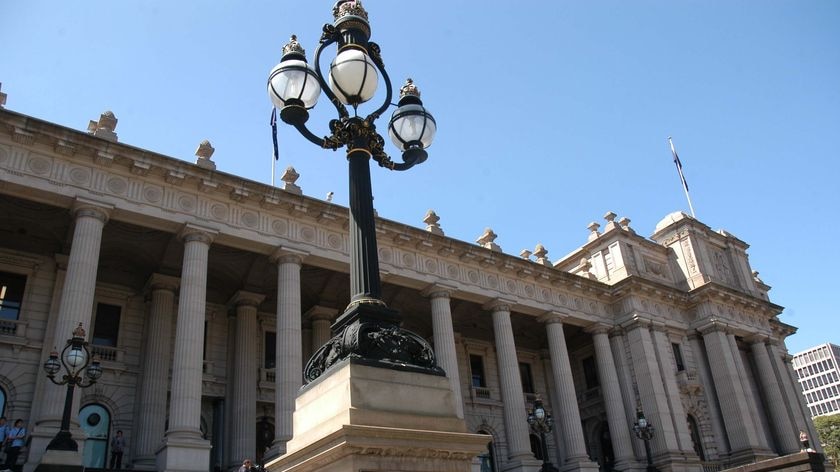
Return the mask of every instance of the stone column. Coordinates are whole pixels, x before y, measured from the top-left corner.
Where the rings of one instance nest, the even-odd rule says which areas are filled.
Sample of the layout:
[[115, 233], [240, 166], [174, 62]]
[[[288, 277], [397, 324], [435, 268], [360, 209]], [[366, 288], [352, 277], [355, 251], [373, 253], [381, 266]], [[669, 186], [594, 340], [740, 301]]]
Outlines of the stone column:
[[[622, 395], [623, 403], [625, 414], [625, 423], [629, 430], [636, 420], [636, 409], [638, 404], [636, 398], [636, 391], [633, 380], [631, 376], [631, 360], [627, 350], [625, 334], [623, 330], [619, 328], [615, 328], [609, 332], [609, 339], [613, 355], [613, 359], [617, 372]], [[631, 443], [634, 453], [634, 458], [644, 458], [645, 450], [642, 442], [631, 436]]]
[[659, 361], [660, 373], [663, 380], [663, 387], [665, 391], [669, 409], [671, 423], [668, 428], [676, 438], [679, 450], [690, 457], [696, 457], [688, 427], [687, 416], [683, 407], [680, 392], [676, 380], [676, 366], [669, 361], [673, 357], [671, 342], [663, 325], [654, 325], [651, 332], [655, 350]]
[[770, 452], [771, 448], [766, 429], [765, 429], [762, 416], [760, 416], [760, 398], [757, 397], [750, 382], [751, 372], [748, 371], [741, 354], [735, 335], [730, 332], [726, 336], [733, 354], [737, 371], [741, 373], [739, 377], [743, 387], [745, 399], [750, 409], [750, 416], [758, 441], [759, 446], [766, 452]]
[[456, 405], [456, 413], [459, 418], [464, 418], [463, 400], [461, 392], [460, 378], [458, 368], [458, 364], [450, 303], [450, 289], [438, 286], [433, 286], [425, 289], [424, 294], [430, 298], [433, 329], [434, 350], [438, 365], [445, 371], [450, 383]]
[[508, 450], [509, 465], [516, 466], [524, 461], [535, 460], [531, 451], [524, 394], [522, 388], [517, 355], [510, 316], [510, 307], [505, 301], [495, 300], [483, 307], [492, 311], [493, 327], [502, 398], [504, 405], [504, 421]]
[[[107, 221], [112, 207], [107, 207], [91, 202], [79, 199], [74, 204], [72, 209], [75, 219], [75, 225], [63, 288], [61, 296], [57, 322], [55, 326], [54, 339], [57, 350], [61, 352], [67, 339], [71, 338], [74, 330], [81, 323], [89, 338], [92, 334], [91, 320], [92, 316], [97, 273], [103, 228]], [[55, 385], [50, 382], [45, 384], [42, 415], [37, 424], [53, 428], [57, 431], [60, 425], [67, 388]], [[78, 426], [78, 408], [81, 395], [77, 393], [74, 397], [71, 418], [71, 426]]]
[[209, 442], [202, 438], [200, 428], [202, 391], [204, 326], [206, 314], [206, 297], [209, 248], [216, 233], [211, 230], [187, 224], [179, 236], [184, 242], [184, 249], [172, 371], [169, 417], [169, 425], [162, 448], [157, 453], [157, 469], [176, 470], [205, 471], [209, 469]]
[[717, 323], [711, 323], [700, 329], [702, 335], [710, 365], [715, 367], [711, 369], [714, 385], [730, 444], [732, 455], [753, 455], [754, 450], [759, 447], [759, 442], [750, 417], [750, 412], [739, 376], [734, 357], [725, 332], [725, 327]]
[[304, 314], [304, 319], [309, 319], [312, 325], [311, 342], [311, 347], [313, 354], [331, 339], [332, 335], [330, 326], [338, 314], [338, 309], [322, 306], [314, 306]]
[[789, 407], [795, 410], [792, 412], [793, 420], [797, 427], [796, 435], [798, 440], [798, 430], [805, 431], [811, 439], [810, 443], [812, 448], [819, 453], [823, 453], [823, 449], [819, 441], [812, 439], [818, 437], [817, 433], [810, 416], [810, 411], [807, 405], [805, 396], [803, 395], [793, 368], [792, 363], [793, 358], [783, 347], [783, 343], [779, 342], [771, 347], [774, 352], [774, 357], [780, 365], [778, 370], [779, 376], [786, 385], [789, 401]]
[[713, 396], [715, 391], [709, 363], [706, 358], [699, 336], [695, 333], [687, 336], [697, 367], [698, 376], [703, 389], [704, 394], [711, 400], [706, 402], [706, 406], [708, 410], [717, 452], [720, 454], [728, 454], [730, 451], [723, 420], [717, 401], [714, 401]]
[[589, 460], [586, 450], [576, 393], [574, 388], [572, 372], [567, 349], [562, 321], [567, 316], [557, 312], [550, 312], [543, 315], [541, 319], [546, 325], [547, 337], [552, 368], [553, 386], [559, 401], [557, 410], [553, 416], [562, 429], [566, 456], [566, 461], [561, 468], [590, 469], [597, 469], [597, 465]]
[[650, 321], [636, 317], [625, 326], [638, 390], [639, 399], [643, 413], [655, 428], [656, 432], [650, 442], [655, 463], [661, 461], [666, 454], [681, 454], [670, 410], [669, 400], [659, 366], [655, 345], [650, 330]]
[[610, 327], [603, 325], [593, 325], [586, 330], [591, 333], [595, 350], [599, 381], [601, 386], [615, 458], [615, 470], [626, 470], [634, 458], [634, 452], [632, 446], [631, 434], [624, 407], [618, 376], [614, 362], [608, 334]]
[[276, 318], [276, 343], [275, 410], [275, 439], [267, 455], [270, 457], [286, 453], [286, 443], [293, 437], [293, 417], [297, 393], [302, 384], [301, 324], [302, 320], [300, 276], [303, 254], [280, 248], [271, 257], [278, 267], [277, 307]]
[[[92, 335], [91, 320], [102, 234], [112, 207], [77, 198], [71, 210], [75, 219], [75, 224], [69, 257], [66, 262], [66, 271], [59, 270], [55, 282], [61, 284], [54, 321], [49, 321], [47, 326], [53, 330], [46, 336], [53, 342], [43, 346], [43, 360], [45, 360], [54, 347], [60, 352], [76, 327], [81, 323], [89, 335]], [[29, 463], [36, 463], [42, 460], [42, 453], [45, 460], [51, 460], [45, 450], [59, 429], [67, 390], [65, 386], [58, 386], [38, 375], [41, 387], [39, 404], [33, 406], [33, 412], [38, 412], [32, 433], [32, 441], [30, 447]], [[78, 426], [78, 414], [81, 395], [77, 388], [71, 408], [71, 430], [82, 451], [84, 446], [84, 440], [80, 440]], [[81, 464], [80, 452], [72, 460]], [[62, 271], [64, 275], [62, 284]]]
[[783, 397], [781, 387], [775, 375], [764, 337], [757, 336], [751, 339], [751, 349], [766, 402], [766, 406], [772, 423], [775, 440], [780, 455], [798, 452], [799, 448], [798, 442], [792, 433], [795, 429], [790, 420]]
[[176, 291], [181, 281], [177, 278], [154, 273], [147, 282], [146, 291], [150, 296], [143, 349], [143, 361], [141, 379], [139, 386], [137, 409], [134, 414], [137, 421], [134, 437], [135, 442], [134, 469], [155, 470], [155, 453], [164, 436], [167, 406], [166, 401], [169, 388], [168, 384], [172, 335], [171, 331]]
[[256, 451], [256, 393], [258, 382], [258, 335], [257, 318], [258, 308], [264, 299], [263, 295], [238, 290], [228, 304], [236, 308], [235, 350], [232, 375], [233, 383], [231, 402], [231, 428], [229, 436], [230, 444], [229, 467], [241, 465], [242, 459], [253, 458]]

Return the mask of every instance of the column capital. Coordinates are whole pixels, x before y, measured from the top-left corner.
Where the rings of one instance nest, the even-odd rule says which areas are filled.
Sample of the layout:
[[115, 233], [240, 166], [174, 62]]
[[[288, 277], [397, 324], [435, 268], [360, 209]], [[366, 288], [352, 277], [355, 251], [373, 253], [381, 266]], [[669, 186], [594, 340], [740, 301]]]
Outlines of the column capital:
[[584, 332], [594, 335], [597, 334], [606, 334], [604, 335], [610, 334], [613, 330], [613, 326], [603, 323], [596, 322], [589, 325], [584, 328]]
[[218, 231], [212, 229], [186, 223], [177, 236], [185, 243], [196, 241], [209, 245], [214, 241], [215, 237], [218, 233]]
[[750, 334], [743, 339], [751, 345], [766, 345], [769, 339], [767, 335], [759, 333], [754, 334]]
[[251, 306], [257, 308], [265, 300], [265, 295], [242, 290], [238, 290], [231, 298], [228, 302], [228, 306], [238, 307], [241, 306]]
[[311, 320], [325, 320], [331, 322], [335, 320], [339, 312], [338, 308], [326, 307], [327, 306], [316, 305], [311, 308], [305, 312], [303, 318]]
[[301, 266], [304, 258], [309, 255], [309, 252], [304, 251], [284, 246], [278, 246], [268, 258], [275, 264], [291, 263]]
[[72, 204], [71, 211], [76, 218], [83, 217], [91, 217], [100, 220], [103, 224], [107, 222], [110, 217], [110, 213], [115, 207], [111, 205], [77, 197]]
[[508, 299], [496, 298], [489, 301], [482, 305], [482, 309], [489, 311], [495, 312], [502, 311], [511, 312], [511, 308], [515, 303], [515, 301]]
[[553, 310], [544, 313], [538, 317], [538, 321], [546, 324], [561, 323], [565, 320], [571, 316], [567, 313], [564, 312]]
[[177, 291], [180, 285], [180, 278], [157, 273], [153, 273], [147, 281], [143, 291], [145, 292], [149, 292], [157, 290], [165, 290], [173, 292]]
[[620, 327], [627, 331], [639, 328], [651, 329], [653, 323], [650, 319], [643, 317], [639, 315], [633, 315], [633, 317], [625, 322], [621, 323]]
[[440, 283], [433, 283], [423, 289], [420, 293], [424, 296], [432, 299], [439, 298], [450, 298], [452, 293], [456, 290], [456, 286]]
[[707, 334], [714, 332], [722, 332], [725, 334], [730, 334], [731, 332], [729, 325], [716, 319], [709, 319], [702, 324], [695, 327], [695, 328], [700, 334], [704, 336]]

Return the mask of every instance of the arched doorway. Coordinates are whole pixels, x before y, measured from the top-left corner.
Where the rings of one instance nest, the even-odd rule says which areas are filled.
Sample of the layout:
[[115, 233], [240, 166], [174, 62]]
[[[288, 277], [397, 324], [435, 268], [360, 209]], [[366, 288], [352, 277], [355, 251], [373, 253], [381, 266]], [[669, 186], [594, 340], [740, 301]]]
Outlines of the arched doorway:
[[532, 433], [529, 435], [531, 451], [536, 459], [542, 461], [544, 460], [543, 453], [543, 446], [540, 437]]
[[[494, 445], [494, 441], [492, 439], [487, 445], [487, 452], [478, 456], [480, 463], [480, 472], [496, 472]], [[492, 434], [484, 430], [479, 430], [476, 434], [484, 434], [489, 435], [493, 438]]]
[[694, 450], [697, 455], [701, 461], [706, 461], [705, 455], [703, 450], [702, 441], [698, 424], [695, 418], [691, 415], [687, 415], [687, 419], [689, 427], [690, 435], [693, 444]]
[[275, 430], [270, 418], [264, 416], [256, 423], [256, 442], [255, 461], [260, 464], [262, 463], [265, 452], [269, 449], [275, 438]]
[[614, 470], [614, 453], [608, 424], [605, 420], [600, 426], [599, 442], [600, 446], [600, 452], [598, 460], [602, 472], [609, 472]]
[[91, 404], [80, 409], [79, 418], [80, 425], [87, 438], [85, 442], [83, 454], [83, 466], [91, 468], [105, 468], [107, 464], [108, 440], [110, 429], [110, 414], [106, 408], [98, 404]]

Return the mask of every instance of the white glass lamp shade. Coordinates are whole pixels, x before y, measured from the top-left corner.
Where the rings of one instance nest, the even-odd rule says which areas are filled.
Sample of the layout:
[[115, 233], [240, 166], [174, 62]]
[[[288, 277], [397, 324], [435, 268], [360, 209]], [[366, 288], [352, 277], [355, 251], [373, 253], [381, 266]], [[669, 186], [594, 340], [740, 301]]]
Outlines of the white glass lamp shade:
[[86, 373], [88, 378], [94, 381], [98, 380], [101, 376], [103, 372], [100, 364], [98, 360], [93, 360], [88, 368]]
[[290, 104], [300, 105], [300, 103], [289, 103], [289, 100], [302, 102], [303, 106], [308, 109], [314, 107], [317, 102], [321, 89], [316, 73], [305, 61], [296, 59], [288, 59], [281, 62], [271, 71], [268, 82], [268, 92], [271, 99], [276, 108], [281, 109]]
[[538, 420], [542, 420], [545, 418], [545, 414], [546, 414], [544, 409], [540, 407], [541, 408], [536, 408], [534, 411], [534, 415]]
[[419, 146], [425, 149], [431, 145], [436, 131], [436, 123], [433, 117], [426, 110], [422, 105], [416, 104], [407, 104], [399, 107], [394, 113], [389, 124], [389, 134], [394, 144], [401, 150], [406, 150], [410, 148]]
[[353, 48], [348, 48], [340, 52], [333, 61], [330, 67], [329, 81], [331, 90], [344, 105], [357, 105], [371, 99], [375, 94], [378, 83], [378, 75], [376, 67], [370, 58], [364, 51]]
[[641, 429], [642, 429], [646, 428], [648, 424], [646, 418], [642, 417], [638, 419], [638, 424], [640, 428]]
[[80, 347], [75, 347], [75, 346], [65, 352], [64, 356], [64, 360], [68, 366], [75, 369], [83, 366], [87, 359], [87, 353]]
[[55, 352], [53, 352], [44, 364], [44, 369], [47, 373], [47, 374], [51, 376], [56, 374], [60, 370], [61, 366], [58, 358], [58, 354]]

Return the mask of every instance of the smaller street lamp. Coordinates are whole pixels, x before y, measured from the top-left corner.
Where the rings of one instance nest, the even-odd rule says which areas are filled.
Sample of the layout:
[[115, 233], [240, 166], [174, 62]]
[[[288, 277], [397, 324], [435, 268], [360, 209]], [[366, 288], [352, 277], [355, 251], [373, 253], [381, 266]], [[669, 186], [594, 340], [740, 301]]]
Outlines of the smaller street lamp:
[[535, 399], [533, 408], [529, 413], [527, 420], [532, 430], [540, 435], [541, 451], [543, 462], [541, 469], [542, 472], [557, 472], [558, 469], [548, 460], [548, 452], [546, 442], [545, 434], [550, 433], [553, 429], [553, 420], [550, 414], [546, 411], [540, 398]]
[[647, 464], [647, 472], [656, 472], [657, 470], [653, 464], [651, 454], [650, 441], [654, 435], [654, 428], [645, 417], [641, 408], [637, 408], [637, 420], [633, 427], [634, 432], [638, 438], [644, 441]]
[[[65, 346], [60, 355], [57, 351], [53, 351], [43, 365], [49, 379], [57, 385], [67, 385], [67, 390], [60, 430], [47, 446], [47, 450], [78, 451], [78, 446], [70, 432], [70, 417], [75, 386], [86, 388], [94, 384], [101, 376], [103, 372], [99, 361], [93, 358], [88, 347], [89, 343], [85, 341], [85, 331], [80, 322], [78, 327], [73, 332], [73, 337], [67, 341]], [[65, 372], [61, 380], [56, 380], [56, 376], [63, 366]], [[84, 370], [87, 383], [81, 374]]]

